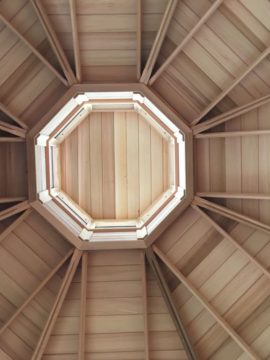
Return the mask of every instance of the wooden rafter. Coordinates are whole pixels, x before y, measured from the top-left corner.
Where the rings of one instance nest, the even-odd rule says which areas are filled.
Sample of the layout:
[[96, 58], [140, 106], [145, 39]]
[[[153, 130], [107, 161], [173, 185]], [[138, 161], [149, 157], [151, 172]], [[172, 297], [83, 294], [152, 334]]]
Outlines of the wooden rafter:
[[258, 193], [239, 193], [219, 192], [199, 192], [195, 194], [197, 195], [196, 196], [203, 198], [216, 198], [231, 199], [235, 199], [254, 200], [270, 200], [270, 194]]
[[21, 202], [26, 200], [26, 197], [0, 197], [0, 204], [11, 203], [17, 202]]
[[220, 132], [202, 133], [195, 135], [195, 138], [223, 138], [236, 137], [251, 136], [268, 135], [270, 134], [270, 130], [266, 129], [262, 130], [257, 130], [237, 131], [231, 131], [225, 132], [227, 131]]
[[14, 360], [5, 352], [4, 351], [4, 350], [0, 348], [0, 356], [1, 360]]
[[236, 77], [232, 83], [226, 88], [212, 101], [210, 103], [199, 115], [198, 117], [193, 120], [191, 124], [195, 125], [207, 114], [229, 93], [232, 90], [254, 69], [259, 63], [269, 55], [270, 51], [270, 46], [269, 46], [249, 65], [248, 65], [240, 75]]
[[76, 75], [78, 82], [81, 82], [82, 80], [81, 64], [80, 55], [79, 38], [77, 22], [76, 9], [76, 0], [69, 0], [70, 12], [71, 19], [72, 33], [73, 46], [74, 54], [75, 65]]
[[150, 358], [149, 339], [149, 335], [148, 316], [148, 306], [147, 295], [147, 282], [146, 263], [145, 252], [142, 252], [142, 277], [143, 297], [143, 306], [144, 326], [144, 334], [145, 356], [145, 360], [149, 360]]
[[32, 356], [31, 360], [41, 360], [42, 356], [48, 342], [50, 335], [55, 323], [60, 311], [70, 285], [78, 265], [81, 258], [82, 252], [76, 248], [74, 251], [67, 270], [64, 277], [60, 288], [51, 311], [49, 317], [43, 330], [40, 338]]
[[261, 270], [264, 275], [268, 278], [270, 279], [270, 272], [253, 256], [241, 245], [227, 232], [217, 223], [196, 205], [192, 205], [193, 208], [203, 217], [220, 233], [222, 237], [223, 237], [229, 241], [251, 262], [260, 270]]
[[12, 23], [1, 14], [0, 15], [0, 20], [25, 44], [33, 53], [50, 71], [66, 86], [68, 86], [68, 84], [66, 80], [50, 63], [32, 44], [28, 41], [26, 37], [17, 30]]
[[150, 79], [149, 84], [152, 85], [159, 77], [164, 71], [178, 55], [192, 38], [201, 28], [204, 24], [212, 15], [221, 4], [224, 0], [215, 0], [213, 3], [204, 15], [198, 22], [194, 27], [186, 36], [183, 40], [175, 49], [162, 65], [160, 67], [157, 71]]
[[2, 221], [10, 217], [26, 210], [29, 209], [30, 205], [29, 205], [28, 201], [24, 201], [22, 202], [21, 202], [8, 208], [1, 211], [0, 212], [0, 221]]
[[142, 75], [139, 81], [147, 85], [150, 78], [157, 59], [162, 45], [175, 10], [178, 0], [169, 0], [164, 14], [160, 25], [153, 44], [143, 71]]
[[56, 56], [68, 81], [69, 85], [76, 83], [77, 81], [69, 63], [67, 58], [61, 45], [54, 30], [52, 25], [47, 15], [43, 5], [40, 0], [30, 0], [33, 6], [47, 37]]
[[19, 137], [24, 138], [26, 137], [26, 130], [14, 125], [11, 125], [3, 121], [0, 121], [0, 130], [2, 130], [3, 131]]
[[193, 348], [193, 346], [186, 331], [185, 327], [179, 315], [176, 307], [172, 298], [171, 293], [163, 274], [156, 257], [151, 247], [146, 250], [146, 255], [150, 266], [154, 273], [162, 294], [170, 314], [175, 325], [179, 336], [186, 352], [188, 359], [193, 360], [197, 359], [197, 356]]
[[270, 226], [259, 221], [253, 218], [230, 209], [224, 206], [222, 206], [202, 198], [197, 196], [196, 195], [193, 201], [193, 204], [215, 212], [226, 217], [238, 222], [251, 226], [257, 229], [265, 232], [269, 234], [270, 232]]
[[86, 324], [86, 308], [87, 286], [87, 282], [88, 260], [88, 252], [84, 252], [82, 256], [82, 260], [81, 281], [81, 289], [80, 310], [80, 321], [79, 342], [79, 355], [78, 359], [80, 360], [84, 360], [85, 358], [85, 346]]
[[27, 141], [23, 138], [19, 137], [5, 137], [1, 136], [0, 138], [0, 142], [4, 143], [19, 142], [24, 142]]
[[142, 0], [137, 0], [137, 16], [136, 39], [136, 65], [137, 79], [139, 80], [141, 76], [141, 63], [142, 57], [141, 59], [142, 47]]
[[193, 126], [193, 134], [198, 134], [209, 129], [217, 126], [234, 118], [247, 113], [252, 110], [262, 106], [266, 104], [270, 101], [270, 95], [266, 95], [247, 104], [240, 106], [228, 111], [207, 120], [202, 123]]
[[19, 125], [24, 129], [28, 129], [28, 127], [23, 120], [22, 120], [11, 111], [2, 103], [0, 101], [0, 111], [2, 111], [4, 113]]
[[18, 225], [28, 217], [32, 210], [30, 209], [28, 209], [25, 211], [15, 220], [0, 234], [0, 243], [15, 229]]
[[161, 250], [154, 245], [153, 248], [154, 251], [163, 262], [190, 292], [204, 307], [213, 317], [219, 324], [228, 334], [242, 349], [248, 355], [253, 359], [260, 360], [260, 358], [258, 355], [243, 339], [231, 326], [217, 311], [212, 305], [206, 298], [191, 282], [188, 278], [183, 275], [180, 271]]
[[49, 281], [56, 273], [72, 254], [74, 250], [72, 249], [67, 253], [49, 273], [45, 278], [36, 288], [30, 295], [21, 305], [8, 320], [4, 323], [0, 329], [0, 336], [10, 325], [22, 312], [35, 297], [47, 284]]

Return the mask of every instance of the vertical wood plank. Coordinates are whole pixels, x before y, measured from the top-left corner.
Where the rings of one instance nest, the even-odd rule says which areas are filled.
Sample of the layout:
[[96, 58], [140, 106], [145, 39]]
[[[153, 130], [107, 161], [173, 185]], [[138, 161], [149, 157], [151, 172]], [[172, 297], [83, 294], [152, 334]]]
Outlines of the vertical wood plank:
[[158, 198], [158, 196], [162, 194], [163, 188], [163, 166], [162, 145], [162, 139], [155, 129], [151, 128], [151, 154], [152, 162], [151, 166], [152, 178], [152, 201], [153, 201]]
[[79, 343], [79, 360], [84, 360], [85, 358], [85, 345], [86, 323], [86, 308], [87, 286], [87, 282], [88, 260], [88, 252], [84, 252], [82, 256], [81, 271], [81, 288], [80, 309], [80, 322]]
[[140, 187], [140, 212], [143, 212], [151, 201], [152, 192], [151, 187], [151, 144], [150, 131], [150, 127], [143, 118], [139, 115], [139, 165]]
[[78, 202], [78, 161], [77, 163], [78, 156], [78, 128], [76, 128], [66, 139], [66, 156], [65, 161], [66, 159], [66, 190], [68, 194], [74, 201]]

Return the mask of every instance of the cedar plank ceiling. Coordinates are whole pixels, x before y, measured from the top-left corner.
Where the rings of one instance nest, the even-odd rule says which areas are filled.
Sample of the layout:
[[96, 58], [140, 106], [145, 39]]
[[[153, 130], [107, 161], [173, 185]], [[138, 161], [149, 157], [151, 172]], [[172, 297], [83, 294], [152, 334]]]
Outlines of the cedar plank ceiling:
[[[0, 99], [1, 103], [0, 138], [0, 360], [111, 360], [242, 359], [270, 359], [270, 71], [270, 2], [266, 0], [69, 0], [0, 0]], [[27, 167], [26, 134], [67, 91], [73, 83], [132, 83], [140, 81], [154, 91], [192, 129], [194, 150], [194, 198], [185, 211], [158, 237], [145, 257], [143, 250], [109, 250], [85, 252], [76, 249], [29, 205]], [[179, 322], [183, 325], [187, 338], [179, 337]]]

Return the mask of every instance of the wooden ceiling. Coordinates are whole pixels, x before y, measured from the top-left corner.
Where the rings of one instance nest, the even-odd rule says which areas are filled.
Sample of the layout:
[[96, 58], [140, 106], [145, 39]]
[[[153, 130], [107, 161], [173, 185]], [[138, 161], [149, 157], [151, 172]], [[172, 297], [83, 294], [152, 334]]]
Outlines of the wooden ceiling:
[[[269, 159], [270, 141], [270, 16], [270, 2], [266, 0], [83, 0], [0, 0], [0, 207], [0, 330], [0, 360], [140, 360], [215, 359], [219, 360], [270, 359], [270, 163]], [[187, 159], [194, 164], [194, 198], [188, 207], [159, 237], [149, 249], [84, 252], [76, 248], [35, 211], [28, 200], [33, 184], [28, 179], [33, 160], [33, 151], [27, 140], [29, 132], [74, 84], [111, 84], [117, 90], [117, 84], [140, 82], [153, 92], [188, 126], [193, 135], [193, 158]]]

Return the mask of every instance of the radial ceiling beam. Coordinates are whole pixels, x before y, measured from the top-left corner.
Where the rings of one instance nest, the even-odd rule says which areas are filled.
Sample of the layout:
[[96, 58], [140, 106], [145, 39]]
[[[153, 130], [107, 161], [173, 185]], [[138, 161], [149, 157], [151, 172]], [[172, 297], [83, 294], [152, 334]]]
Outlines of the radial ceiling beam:
[[145, 252], [141, 252], [142, 266], [142, 278], [143, 298], [143, 307], [144, 327], [144, 334], [145, 356], [145, 360], [150, 360], [150, 355], [149, 338], [149, 334], [148, 313], [148, 303], [147, 278], [146, 265], [146, 261]]
[[47, 15], [43, 5], [40, 0], [30, 0], [33, 6], [47, 37], [56, 56], [68, 81], [69, 85], [71, 85], [77, 82], [76, 78], [72, 70], [67, 58], [61, 45], [54, 30], [52, 25]]
[[228, 111], [207, 120], [202, 123], [193, 126], [193, 134], [198, 134], [209, 129], [217, 126], [234, 118], [247, 113], [252, 110], [262, 106], [266, 104], [270, 101], [270, 95], [266, 95], [247, 104], [240, 106]]
[[252, 218], [246, 215], [240, 213], [236, 211], [212, 202], [197, 196], [196, 195], [193, 201], [193, 204], [198, 206], [212, 211], [224, 216], [233, 220], [253, 227], [257, 229], [266, 232], [268, 235], [270, 232], [270, 226]]
[[2, 221], [8, 218], [24, 211], [30, 208], [28, 201], [24, 201], [22, 202], [21, 202], [8, 208], [1, 211], [0, 212], [0, 221]]
[[253, 200], [270, 200], [270, 194], [260, 193], [239, 193], [219, 192], [198, 192], [197, 191], [196, 196], [203, 198], [215, 198], [230, 199], [234, 199]]
[[241, 245], [226, 231], [217, 223], [209, 216], [197, 206], [196, 205], [192, 205], [193, 208], [204, 218], [210, 223], [210, 225], [216, 229], [222, 237], [226, 239], [231, 243], [232, 243], [234, 247], [238, 250], [251, 262], [269, 279], [270, 279], [270, 272], [253, 256]]
[[166, 281], [159, 264], [155, 255], [151, 247], [149, 247], [146, 252], [147, 259], [152, 270], [155, 275], [157, 281], [166, 304], [168, 308], [169, 312], [176, 327], [176, 329], [183, 345], [189, 360], [194, 360], [198, 358], [191, 342], [187, 333], [184, 325], [179, 315], [176, 307], [172, 298], [171, 293]]
[[25, 138], [26, 136], [26, 130], [14, 125], [9, 124], [3, 121], [0, 121], [0, 130], [2, 130], [3, 131], [19, 137], [21, 138]]
[[40, 360], [42, 357], [47, 345], [50, 335], [60, 311], [68, 290], [69, 288], [81, 258], [82, 252], [76, 248], [74, 251], [67, 270], [63, 279], [61, 286], [57, 295], [51, 311], [49, 317], [43, 330], [40, 338], [32, 356], [31, 360]]
[[1, 136], [0, 139], [0, 143], [5, 143], [20, 142], [24, 142], [27, 141], [23, 138], [19, 137], [5, 137]]
[[157, 71], [150, 79], [149, 84], [152, 85], [159, 77], [164, 71], [178, 55], [183, 49], [186, 45], [194, 36], [201, 28], [217, 9], [221, 4], [224, 0], [215, 0], [207, 11], [194, 27], [186, 36], [183, 40], [175, 49], [171, 54], [160, 67]]
[[50, 63], [32, 44], [28, 41], [26, 37], [22, 34], [14, 27], [12, 23], [1, 14], [0, 15], [0, 20], [18, 37], [33, 53], [56, 77], [66, 86], [68, 86], [68, 82], [67, 81]]
[[194, 136], [194, 137], [198, 139], [203, 139], [208, 138], [206, 139], [213, 138], [226, 138], [239, 137], [250, 136], [269, 135], [270, 133], [270, 129], [265, 129], [263, 130], [257, 130], [237, 131], [223, 131], [219, 132], [201, 133]]
[[32, 210], [30, 209], [28, 209], [25, 211], [15, 220], [0, 234], [0, 244], [14, 229], [28, 217]]
[[17, 202], [21, 202], [26, 200], [26, 197], [0, 197], [0, 204], [12, 203]]
[[243, 351], [253, 359], [260, 360], [260, 358], [258, 355], [243, 339], [231, 326], [217, 311], [207, 299], [192, 283], [189, 279], [182, 274], [179, 270], [161, 250], [154, 245], [153, 248], [154, 251], [163, 262], [172, 272], [178, 279], [191, 293], [203, 306], [213, 317], [217, 322], [231, 337], [242, 349]]
[[136, 31], [136, 67], [137, 79], [139, 80], [141, 76], [141, 67], [142, 55], [141, 57], [142, 51], [142, 0], [137, 0], [137, 14], [136, 18], [137, 22]]
[[195, 125], [207, 114], [231, 91], [253, 70], [256, 66], [270, 54], [270, 46], [269, 46], [249, 65], [248, 65], [245, 69], [239, 76], [235, 78], [233, 82], [226, 88], [201, 112], [198, 117], [193, 120], [191, 124]]
[[178, 0], [169, 0], [164, 14], [160, 25], [153, 44], [142, 74], [140, 81], [141, 82], [147, 85], [152, 74], [153, 69], [155, 65], [162, 45], [165, 37], [172, 18], [174, 14], [176, 6], [177, 6]]
[[23, 120], [22, 120], [11, 111], [2, 103], [0, 101], [0, 111], [2, 111], [4, 113], [19, 125], [24, 129], [28, 129], [28, 127]]
[[4, 350], [0, 348], [0, 356], [1, 360], [14, 360], [5, 352], [4, 351]]
[[76, 9], [76, 0], [69, 0], [70, 12], [71, 20], [72, 34], [73, 46], [75, 63], [76, 77], [79, 83], [82, 81], [81, 62], [80, 56], [79, 37], [77, 20]]
[[80, 307], [80, 311], [79, 344], [79, 355], [78, 359], [81, 360], [85, 360], [85, 352], [86, 330], [86, 308], [87, 292], [87, 288], [88, 266], [88, 252], [84, 252], [82, 256], [82, 263], [81, 278]]
[[56, 273], [59, 270], [72, 254], [74, 250], [72, 249], [67, 253], [49, 273], [45, 278], [36, 288], [29, 296], [21, 305], [19, 308], [17, 308], [13, 315], [4, 323], [0, 329], [0, 336], [22, 312], [37, 295], [47, 284]]

